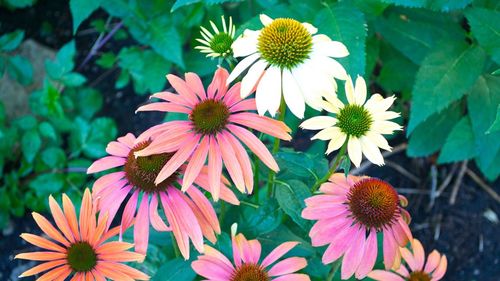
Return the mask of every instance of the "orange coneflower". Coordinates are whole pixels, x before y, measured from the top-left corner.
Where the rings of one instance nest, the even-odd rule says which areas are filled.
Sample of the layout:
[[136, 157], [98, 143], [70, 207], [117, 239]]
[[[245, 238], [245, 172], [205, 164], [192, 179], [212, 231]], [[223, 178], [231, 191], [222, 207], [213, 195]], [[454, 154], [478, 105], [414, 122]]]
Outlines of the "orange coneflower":
[[149, 276], [129, 266], [122, 264], [122, 262], [142, 261], [145, 256], [127, 250], [133, 247], [133, 244], [117, 241], [105, 242], [118, 233], [119, 228], [108, 230], [107, 225], [107, 214], [97, 221], [96, 216], [96, 207], [92, 199], [90, 191], [86, 188], [80, 210], [80, 216], [78, 221], [74, 206], [69, 198], [63, 193], [63, 210], [52, 196], [48, 197], [50, 208], [56, 227], [40, 214], [33, 212], [33, 216], [37, 224], [50, 239], [24, 232], [21, 237], [28, 242], [45, 250], [41, 251], [17, 254], [15, 258], [44, 262], [22, 273], [20, 277], [30, 276], [44, 272], [36, 281], [51, 280], [64, 280], [72, 274], [72, 280], [106, 280], [106, 278], [114, 280], [149, 280]]

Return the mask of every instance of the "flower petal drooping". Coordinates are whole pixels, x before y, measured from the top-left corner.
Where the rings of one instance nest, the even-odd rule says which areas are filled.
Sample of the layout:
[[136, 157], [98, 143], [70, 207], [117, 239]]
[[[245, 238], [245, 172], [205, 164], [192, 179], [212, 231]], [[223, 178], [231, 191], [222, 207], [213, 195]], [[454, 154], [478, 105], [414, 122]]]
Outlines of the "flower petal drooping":
[[345, 89], [348, 101], [345, 105], [335, 97], [328, 97], [322, 103], [323, 109], [336, 115], [335, 117], [317, 116], [304, 121], [300, 126], [305, 129], [312, 130], [322, 130], [313, 137], [313, 139], [329, 140], [329, 144], [326, 153], [328, 154], [338, 149], [347, 141], [347, 148], [349, 157], [356, 167], [359, 167], [363, 154], [371, 162], [378, 165], [384, 165], [384, 160], [379, 148], [389, 151], [392, 149], [383, 135], [387, 134], [391, 134], [396, 130], [402, 130], [401, 126], [389, 120], [399, 117], [399, 113], [386, 110], [395, 102], [395, 97], [384, 98], [378, 94], [373, 95], [369, 100], [365, 102], [367, 93], [366, 88], [366, 83], [362, 77], [358, 77], [354, 86], [350, 78], [347, 79]]
[[106, 242], [118, 233], [118, 228], [108, 229], [108, 218], [106, 214], [96, 220], [96, 207], [90, 191], [86, 188], [82, 202], [79, 220], [77, 218], [74, 205], [67, 196], [63, 193], [63, 205], [62, 209], [53, 197], [49, 197], [49, 206], [56, 225], [55, 226], [40, 214], [34, 212], [33, 216], [37, 224], [48, 237], [44, 237], [26, 233], [20, 235], [27, 242], [43, 249], [43, 251], [17, 254], [15, 258], [38, 261], [44, 262], [24, 272], [18, 277], [26, 277], [41, 274], [38, 280], [66, 280], [69, 276], [73, 276], [72, 280], [149, 280], [149, 276], [123, 263], [135, 261], [141, 263], [144, 259], [144, 255], [128, 251], [134, 244], [116, 241]]
[[410, 242], [414, 253], [412, 253], [406, 248], [400, 248], [403, 260], [406, 262], [407, 267], [401, 263], [400, 267], [394, 268], [389, 271], [379, 270], [371, 271], [367, 276], [378, 281], [394, 280], [409, 281], [438, 281], [442, 279], [445, 274], [447, 267], [447, 260], [446, 256], [441, 254], [435, 250], [431, 252], [427, 258], [427, 262], [425, 262], [425, 254], [422, 246], [419, 240], [414, 239]]
[[215, 73], [213, 80], [205, 93], [199, 77], [193, 73], [186, 73], [185, 80], [169, 74], [167, 78], [178, 94], [166, 92], [158, 93], [152, 96], [164, 100], [161, 102], [148, 104], [141, 107], [137, 111], [148, 111], [153, 110], [186, 113], [189, 121], [171, 121], [151, 128], [139, 136], [136, 144], [152, 137], [152, 143], [148, 147], [133, 153], [138, 157], [144, 157], [164, 153], [171, 153], [176, 151], [160, 172], [155, 181], [157, 185], [172, 176], [179, 165], [187, 162], [186, 174], [182, 183], [182, 190], [186, 190], [200, 172], [202, 164], [208, 160], [208, 175], [206, 179], [212, 195], [215, 201], [221, 196], [220, 177], [224, 165], [238, 190], [244, 193], [253, 193], [253, 172], [249, 156], [242, 144], [243, 143], [271, 169], [275, 171], [279, 169], [277, 164], [273, 157], [266, 147], [250, 130], [255, 130], [285, 140], [291, 140], [290, 129], [282, 122], [253, 113], [257, 110], [255, 98], [243, 100], [240, 96], [241, 83], [237, 83], [228, 89], [227, 83], [228, 73], [224, 68], [219, 68]]
[[350, 176], [346, 177], [342, 174], [338, 173], [332, 175], [329, 181], [321, 186], [320, 190], [323, 194], [313, 196], [305, 200], [306, 206], [302, 213], [303, 218], [317, 221], [309, 233], [313, 246], [323, 246], [328, 245], [322, 260], [324, 264], [328, 264], [342, 257], [341, 279], [349, 279], [353, 274], [358, 279], [364, 278], [374, 267], [377, 256], [377, 233], [383, 233], [383, 255], [386, 268], [390, 268], [399, 263], [398, 248], [404, 246], [413, 239], [409, 228], [405, 211], [400, 204], [405, 198], [397, 194], [396, 190], [386, 182], [375, 178]]
[[[120, 226], [120, 235], [135, 222], [134, 227], [134, 239], [136, 251], [143, 254], [147, 253], [150, 224], [156, 231], [172, 231], [183, 256], [188, 259], [190, 255], [189, 241], [191, 240], [198, 251], [203, 252], [203, 236], [212, 242], [216, 242], [216, 234], [220, 233], [220, 226], [214, 209], [205, 196], [199, 189], [211, 190], [208, 181], [209, 174], [204, 164], [204, 158], [208, 151], [208, 141], [201, 141], [198, 152], [193, 156], [194, 160], [188, 166], [182, 161], [175, 161], [176, 155], [183, 151], [191, 151], [194, 146], [177, 147], [173, 150], [163, 150], [147, 156], [135, 156], [136, 152], [155, 148], [153, 136], [139, 142], [134, 135], [128, 134], [108, 144], [107, 151], [111, 156], [105, 157], [94, 162], [88, 169], [88, 173], [93, 173], [114, 167], [118, 167], [122, 170], [99, 177], [93, 187], [94, 197], [100, 200], [99, 208], [102, 214], [107, 213], [110, 217], [109, 224], [117, 213], [121, 205], [125, 203]], [[232, 204], [240, 204], [234, 193], [226, 186], [225, 179], [220, 176], [216, 178], [219, 184], [221, 198]], [[166, 166], [174, 171], [160, 182], [155, 182], [159, 175], [164, 171]], [[164, 222], [159, 213], [159, 204], [162, 205], [168, 225]], [[180, 188], [185, 185], [186, 193], [181, 192]], [[161, 141], [160, 145], [172, 146]], [[182, 133], [182, 127], [175, 129]], [[114, 165], [115, 161], [122, 165]], [[168, 166], [168, 162], [176, 164]]]
[[261, 243], [257, 240], [247, 240], [243, 234], [239, 234], [233, 233], [232, 240], [233, 263], [219, 251], [205, 244], [205, 254], [201, 256], [195, 261], [191, 265], [194, 271], [199, 275], [208, 280], [247, 281], [268, 281], [273, 280], [282, 281], [287, 280], [310, 281], [309, 276], [305, 274], [295, 273], [307, 266], [307, 262], [304, 258], [292, 257], [284, 259], [276, 263], [283, 256], [298, 244], [298, 242], [285, 242], [273, 250], [268, 256], [261, 260]]
[[291, 18], [282, 18], [272, 19], [265, 15], [261, 15], [260, 19], [264, 27], [259, 31], [246, 30], [232, 45], [235, 57], [245, 57], [235, 68], [228, 79], [228, 83], [236, 79], [244, 71], [248, 69], [242, 80], [241, 96], [246, 97], [252, 93], [253, 89], [257, 89], [256, 96], [258, 112], [262, 115], [269, 112], [273, 117], [278, 109], [282, 96], [292, 113], [299, 118], [304, 118], [305, 103], [317, 110], [321, 110], [322, 96], [336, 95], [336, 83], [334, 78], [345, 80], [348, 76], [345, 70], [334, 58], [341, 58], [350, 54], [342, 43], [334, 41], [322, 34], [316, 35], [317, 29], [308, 23], [301, 23]]

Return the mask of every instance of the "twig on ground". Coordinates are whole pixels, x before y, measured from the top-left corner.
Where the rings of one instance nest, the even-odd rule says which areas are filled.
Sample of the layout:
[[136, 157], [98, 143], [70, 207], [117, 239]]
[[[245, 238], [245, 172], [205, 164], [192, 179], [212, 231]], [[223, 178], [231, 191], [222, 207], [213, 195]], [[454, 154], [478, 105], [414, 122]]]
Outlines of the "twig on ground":
[[[389, 151], [382, 153], [383, 157], [386, 158], [392, 155], [400, 152], [405, 150], [407, 147], [407, 143], [403, 143], [393, 148], [393, 150], [389, 152]], [[365, 170], [371, 166], [373, 164], [369, 161], [364, 161], [359, 167], [352, 170], [351, 169], [351, 174], [356, 175], [358, 175], [364, 172], [364, 170]]]
[[454, 184], [452, 190], [449, 201], [450, 206], [455, 204], [459, 188], [462, 183], [463, 176], [465, 175], [467, 169], [467, 165], [468, 161], [466, 160], [464, 161], [463, 161], [457, 176]]
[[443, 182], [442, 182], [437, 191], [437, 197], [439, 197], [447, 187], [450, 183], [453, 177], [457, 171], [458, 169], [458, 163], [454, 163], [449, 173]]
[[500, 203], [500, 196], [489, 186], [476, 174], [471, 170], [470, 169], [466, 169], [466, 171], [465, 171], [469, 177], [473, 180], [483, 189], [491, 196], [493, 197], [493, 199], [499, 203]]
[[407, 194], [416, 194], [425, 195], [430, 194], [430, 191], [426, 190], [411, 188], [396, 188], [396, 190], [398, 193]]
[[420, 179], [416, 176], [411, 173], [400, 165], [392, 161], [388, 160], [385, 161], [385, 162], [387, 166], [388, 166], [394, 169], [415, 183], [420, 183]]
[[440, 195], [436, 193], [437, 185], [437, 177], [438, 173], [436, 165], [433, 164], [431, 167], [431, 188], [429, 198], [430, 196], [429, 204], [427, 208], [427, 210], [430, 210], [433, 206], [435, 202], [435, 199]]

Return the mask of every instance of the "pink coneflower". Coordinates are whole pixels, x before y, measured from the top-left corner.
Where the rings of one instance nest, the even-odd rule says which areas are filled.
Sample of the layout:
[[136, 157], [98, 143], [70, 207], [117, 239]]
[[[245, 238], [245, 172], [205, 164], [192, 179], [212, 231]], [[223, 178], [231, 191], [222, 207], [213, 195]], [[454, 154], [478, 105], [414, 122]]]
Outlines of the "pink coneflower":
[[[202, 166], [199, 172], [192, 181], [185, 193], [180, 191], [183, 181], [182, 177], [185, 173], [186, 165], [179, 166], [176, 171], [159, 183], [154, 182], [163, 166], [176, 154], [165, 152], [153, 155], [135, 157], [134, 152], [147, 148], [153, 141], [147, 140], [137, 143], [134, 135], [130, 133], [108, 144], [106, 151], [111, 155], [95, 161], [88, 169], [87, 173], [95, 173], [113, 168], [120, 167], [120, 171], [101, 176], [94, 184], [93, 189], [94, 198], [99, 198], [101, 214], [107, 212], [112, 219], [130, 192], [132, 194], [125, 206], [122, 216], [120, 234], [132, 225], [135, 217], [134, 234], [135, 248], [137, 252], [145, 254], [147, 250], [150, 224], [158, 231], [172, 231], [182, 254], [185, 258], [189, 259], [189, 240], [191, 239], [196, 249], [201, 252], [203, 248], [203, 235], [211, 242], [216, 242], [215, 233], [220, 233], [219, 223], [213, 207], [205, 196], [193, 183], [205, 190], [209, 190], [207, 168]], [[227, 179], [219, 178], [226, 182], [220, 183], [222, 199], [233, 204], [239, 204], [238, 200], [232, 191], [226, 187]], [[159, 215], [158, 210], [159, 201], [162, 204], [169, 227], [165, 224]]]
[[327, 265], [343, 256], [341, 271], [341, 279], [348, 279], [354, 274], [359, 279], [365, 277], [373, 268], [377, 255], [377, 232], [383, 233], [383, 252], [385, 268], [390, 268], [400, 260], [399, 247], [403, 247], [413, 238], [408, 226], [409, 214], [399, 205], [406, 206], [407, 202], [406, 198], [398, 194], [392, 186], [386, 182], [375, 178], [349, 176], [345, 178], [344, 174], [336, 173], [330, 178], [330, 182], [323, 184], [319, 190], [324, 194], [313, 196], [305, 200], [306, 206], [302, 213], [303, 218], [318, 221], [311, 229], [310, 234], [313, 246], [320, 246], [329, 245], [323, 256], [322, 262]]
[[69, 198], [63, 193], [63, 210], [51, 195], [49, 199], [50, 208], [56, 227], [40, 214], [33, 212], [33, 217], [38, 225], [49, 239], [36, 235], [25, 233], [21, 234], [22, 239], [45, 250], [43, 251], [18, 254], [15, 258], [38, 261], [44, 262], [22, 273], [19, 277], [27, 277], [45, 272], [37, 281], [48, 280], [65, 280], [68, 276], [73, 275], [72, 280], [94, 280], [103, 281], [107, 278], [113, 280], [149, 280], [148, 275], [121, 263], [144, 260], [144, 256], [127, 250], [133, 247], [133, 244], [117, 241], [105, 242], [118, 234], [118, 228], [108, 230], [107, 223], [109, 216], [105, 215], [96, 220], [96, 208], [89, 190], [85, 189], [78, 221], [74, 205]]
[[407, 248], [401, 248], [401, 253], [403, 259], [409, 267], [410, 270], [402, 264], [397, 270], [388, 271], [380, 270], [375, 270], [369, 273], [367, 277], [380, 281], [438, 281], [442, 279], [445, 274], [447, 267], [447, 259], [445, 255], [439, 255], [441, 254], [434, 249], [429, 255], [427, 259], [427, 263], [425, 263], [425, 253], [421, 243], [417, 239], [413, 239], [412, 242], [413, 255]]
[[182, 190], [186, 190], [200, 172], [202, 166], [208, 157], [208, 172], [210, 188], [214, 200], [218, 200], [219, 194], [220, 178], [224, 164], [236, 187], [242, 192], [252, 193], [253, 187], [253, 172], [249, 157], [241, 142], [247, 146], [271, 169], [275, 171], [279, 170], [277, 163], [263, 143], [251, 132], [246, 127], [259, 131], [284, 140], [291, 140], [290, 129], [282, 122], [250, 112], [256, 110], [255, 99], [242, 100], [240, 96], [241, 84], [237, 83], [229, 89], [225, 84], [229, 73], [223, 68], [219, 68], [215, 73], [213, 80], [206, 93], [199, 77], [193, 73], [186, 73], [185, 80], [173, 75], [167, 75], [167, 79], [177, 92], [177, 94], [166, 92], [157, 93], [152, 96], [166, 101], [141, 106], [137, 111], [159, 111], [185, 113], [189, 116], [189, 121], [174, 121], [155, 126], [151, 128], [138, 137], [138, 142], [153, 137], [153, 143], [145, 149], [135, 152], [135, 156], [145, 156], [161, 153], [174, 153], [171, 160], [163, 167], [154, 183], [158, 184], [171, 176], [184, 162], [188, 161], [183, 183]]
[[266, 257], [260, 263], [261, 253], [261, 243], [257, 240], [247, 240], [243, 234], [234, 235], [235, 231], [234, 229], [232, 239], [233, 263], [221, 253], [217, 250], [205, 244], [205, 254], [198, 257], [198, 259], [192, 263], [193, 270], [208, 281], [267, 281], [271, 280], [278, 281], [310, 281], [309, 275], [296, 273], [307, 266], [307, 262], [304, 258], [294, 257], [287, 258], [271, 266], [274, 263], [299, 243], [297, 242], [286, 242], [280, 245], [276, 248]]

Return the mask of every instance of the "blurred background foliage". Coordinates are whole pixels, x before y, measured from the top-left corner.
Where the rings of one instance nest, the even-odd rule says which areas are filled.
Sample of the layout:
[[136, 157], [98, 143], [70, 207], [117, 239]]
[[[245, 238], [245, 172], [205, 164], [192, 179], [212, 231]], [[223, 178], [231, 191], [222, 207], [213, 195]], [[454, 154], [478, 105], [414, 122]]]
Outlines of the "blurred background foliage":
[[[69, 0], [69, 7], [72, 17], [69, 40], [38, 67], [26, 56], [22, 46], [29, 43], [22, 30], [10, 30], [0, 36], [0, 75], [3, 87], [8, 82], [18, 84], [27, 91], [27, 109], [19, 110], [9, 104], [15, 94], [2, 87], [0, 109], [0, 226], [4, 227], [12, 216], [20, 217], [30, 210], [42, 211], [46, 209], [47, 195], [64, 192], [77, 195], [91, 182], [84, 172], [93, 160], [104, 155], [106, 143], [127, 132], [104, 106], [111, 93], [101, 91], [96, 80], [105, 79], [113, 85], [115, 91], [131, 88], [126, 94], [143, 96], [166, 88], [166, 73], [196, 72], [208, 82], [219, 61], [206, 58], [193, 48], [199, 35], [199, 25], [208, 26], [210, 19], [218, 23], [221, 15], [232, 16], [239, 35], [245, 28], [260, 29], [258, 14], [264, 13], [272, 17], [289, 17], [312, 23], [324, 34], [344, 43], [350, 51], [350, 56], [340, 60], [351, 76], [362, 75], [369, 82], [369, 92], [397, 96], [396, 111], [401, 111], [405, 131], [394, 138], [400, 141], [408, 137], [407, 155], [411, 157], [427, 157], [439, 165], [471, 159], [490, 182], [497, 179], [500, 172], [500, 2], [495, 0], [350, 0], [343, 1], [261, 0], [240, 1], [206, 0]], [[266, 243], [275, 245], [284, 240], [302, 240], [311, 224], [300, 217], [304, 198], [310, 196], [310, 186], [327, 171], [328, 163], [322, 156], [325, 145], [321, 142], [303, 145], [300, 138], [291, 146], [305, 151], [284, 150], [276, 156], [283, 171], [278, 176], [277, 198], [258, 209], [245, 204], [236, 212], [227, 212], [227, 217], [221, 219], [226, 227], [233, 221], [239, 221], [245, 233], [252, 237], [258, 236]], [[152, 238], [153, 245], [145, 265], [153, 272], [162, 264], [154, 280], [193, 280], [196, 276], [188, 269], [189, 264], [164, 254], [172, 253], [171, 245], [164, 235]], [[320, 252], [303, 243], [296, 253], [310, 258], [308, 273], [322, 281], [328, 273], [329, 268], [320, 265]], [[1, 8], [15, 11], [36, 4], [34, 0], [0, 0]], [[82, 69], [90, 65], [106, 75], [89, 81]], [[83, 35], [92, 36], [93, 44], [84, 47], [79, 40]], [[295, 130], [299, 122], [289, 113], [286, 123]], [[220, 245], [229, 250], [229, 235], [222, 234]], [[54, 32], [50, 26], [41, 25], [41, 31], [47, 33]], [[293, 173], [298, 180], [289, 181], [286, 173]], [[318, 113], [311, 110], [306, 118]], [[261, 166], [263, 178], [267, 171]], [[280, 237], [278, 242], [269, 237]], [[123, 121], [131, 116], [122, 116]]]

